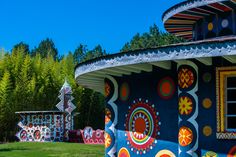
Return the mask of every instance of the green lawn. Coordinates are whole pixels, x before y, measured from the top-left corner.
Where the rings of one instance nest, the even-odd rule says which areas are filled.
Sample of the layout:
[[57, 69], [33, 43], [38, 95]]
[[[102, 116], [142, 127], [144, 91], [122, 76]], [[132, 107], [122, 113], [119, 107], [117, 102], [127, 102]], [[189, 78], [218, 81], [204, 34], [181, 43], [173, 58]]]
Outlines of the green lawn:
[[73, 143], [30, 143], [23, 142], [19, 143], [0, 144], [0, 157], [103, 157], [105, 149], [104, 150], [104, 145], [89, 145]]

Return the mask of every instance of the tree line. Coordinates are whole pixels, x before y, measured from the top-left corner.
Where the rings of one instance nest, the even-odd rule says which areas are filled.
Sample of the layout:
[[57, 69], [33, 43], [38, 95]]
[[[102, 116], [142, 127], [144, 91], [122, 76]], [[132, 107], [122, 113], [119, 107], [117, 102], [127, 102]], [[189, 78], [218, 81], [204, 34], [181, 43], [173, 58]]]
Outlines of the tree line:
[[[96, 57], [105, 55], [106, 54], [100, 45], [91, 50], [85, 50], [86, 46], [80, 45], [73, 53], [71, 52], [64, 56], [59, 56], [56, 47], [51, 39], [44, 39], [37, 47], [30, 51], [28, 45], [22, 42], [16, 44], [10, 52], [1, 51], [0, 64], [0, 141], [14, 139], [14, 136], [17, 131], [17, 123], [19, 119], [15, 113], [17, 111], [56, 110], [55, 106], [59, 101], [58, 97], [60, 89], [66, 79], [72, 87], [75, 100], [73, 101], [77, 107], [76, 111], [81, 113], [76, 120], [76, 128], [82, 128], [87, 125], [91, 125], [95, 128], [103, 128], [104, 108], [104, 99], [102, 95], [91, 90], [77, 85], [74, 78], [74, 68], [77, 63]], [[90, 114], [96, 116], [96, 119], [88, 115]]]
[[[75, 118], [75, 129], [82, 129], [88, 125], [96, 129], [98, 128], [103, 129], [104, 127], [104, 98], [101, 94], [89, 89], [81, 87], [75, 82], [74, 75], [74, 69], [77, 64], [88, 60], [102, 56], [107, 55], [106, 51], [99, 45], [95, 46], [94, 49], [89, 50], [86, 45], [81, 44], [72, 52], [70, 52], [66, 55], [60, 56], [53, 40], [48, 38], [41, 41], [38, 46], [31, 50], [29, 48], [28, 44], [21, 42], [15, 45], [9, 53], [0, 49], [0, 141], [9, 141], [14, 140], [14, 134], [18, 131], [17, 124], [19, 118], [14, 112], [19, 111], [56, 110], [55, 106], [59, 101], [58, 97], [59, 91], [65, 80], [66, 79], [72, 87], [74, 99], [73, 101], [77, 108], [74, 112], [80, 112], [79, 116]], [[160, 32], [157, 26], [155, 25], [150, 27], [150, 31], [141, 35], [137, 34], [132, 38], [130, 42], [126, 43], [121, 50], [122, 52], [144, 48], [158, 47], [158, 46], [181, 42], [184, 40], [165, 33]]]

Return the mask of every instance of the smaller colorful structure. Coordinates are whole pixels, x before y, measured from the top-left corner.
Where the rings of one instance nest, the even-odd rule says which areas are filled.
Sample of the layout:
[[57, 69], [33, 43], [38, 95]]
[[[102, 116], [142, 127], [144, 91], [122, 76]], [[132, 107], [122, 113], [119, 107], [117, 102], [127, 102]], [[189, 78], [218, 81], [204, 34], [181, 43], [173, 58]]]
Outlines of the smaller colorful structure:
[[46, 141], [51, 142], [55, 142], [68, 141], [69, 136], [68, 138], [69, 130], [73, 130], [73, 112], [76, 108], [72, 101], [74, 99], [72, 95], [72, 90], [69, 84], [68, 84], [66, 80], [60, 91], [59, 97], [60, 101], [56, 106], [59, 110], [60, 111], [27, 111], [17, 112], [15, 113], [20, 115], [21, 121], [17, 124], [20, 128], [20, 130], [16, 135], [20, 141], [24, 142], [27, 141], [44, 142]]
[[105, 136], [107, 135], [104, 130], [96, 129], [98, 130], [93, 130], [93, 128], [89, 126], [87, 126], [82, 130], [73, 130], [69, 131], [69, 142], [81, 143], [88, 144], [110, 144], [111, 141], [107, 140], [106, 142], [105, 140]]
[[60, 95], [58, 96], [60, 100], [60, 101], [56, 106], [59, 110], [65, 113], [65, 137], [68, 142], [69, 137], [68, 134], [69, 134], [69, 130], [73, 130], [73, 118], [72, 113], [75, 109], [76, 108], [74, 104], [73, 105], [72, 100], [74, 100], [74, 97], [72, 95], [72, 90], [69, 84], [68, 84], [66, 80], [62, 87], [60, 91]]
[[64, 137], [64, 124], [65, 118], [64, 120], [65, 115], [64, 112], [58, 111], [27, 111], [23, 112], [16, 112], [16, 114], [20, 114], [21, 120], [18, 124], [18, 125], [21, 129], [16, 135], [20, 141], [25, 142], [53, 142], [59, 141], [57, 142], [63, 141]]
[[83, 129], [85, 130], [81, 130], [82, 137], [85, 144], [103, 144], [105, 143], [104, 139], [105, 141], [104, 136], [104, 130], [96, 129], [98, 130], [93, 130], [93, 128], [89, 126], [88, 126]]

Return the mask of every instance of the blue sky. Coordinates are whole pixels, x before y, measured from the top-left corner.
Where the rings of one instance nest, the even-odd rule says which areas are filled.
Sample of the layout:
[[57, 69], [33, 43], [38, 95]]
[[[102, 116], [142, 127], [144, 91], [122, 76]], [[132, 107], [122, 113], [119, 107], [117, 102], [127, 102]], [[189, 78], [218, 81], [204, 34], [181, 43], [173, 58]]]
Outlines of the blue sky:
[[95, 45], [100, 44], [110, 53], [118, 52], [126, 42], [130, 40], [137, 32], [142, 33], [147, 32], [150, 26], [156, 23], [163, 32], [164, 30], [161, 18], [163, 12], [173, 5], [182, 1], [183, 0], [5, 0], [0, 2], [0, 19], [1, 23], [0, 28], [0, 47], [10, 51], [14, 45], [22, 41], [30, 45], [31, 49], [38, 45], [40, 41], [48, 37], [53, 40], [61, 55], [73, 51], [80, 43], [88, 45], [89, 50], [95, 46]]

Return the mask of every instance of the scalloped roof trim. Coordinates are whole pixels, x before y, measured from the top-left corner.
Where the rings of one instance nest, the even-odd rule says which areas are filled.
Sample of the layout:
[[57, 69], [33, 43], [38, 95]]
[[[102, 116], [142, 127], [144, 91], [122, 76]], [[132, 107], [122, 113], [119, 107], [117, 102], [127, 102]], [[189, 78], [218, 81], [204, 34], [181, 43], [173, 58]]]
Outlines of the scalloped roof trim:
[[178, 4], [177, 4], [170, 8], [165, 12], [163, 14], [162, 19], [164, 23], [170, 18], [175, 15], [175, 14], [180, 13], [186, 10], [199, 7], [202, 6], [203, 6], [213, 3], [225, 1], [227, 0], [196, 0], [193, 1], [188, 1], [182, 2]]
[[193, 42], [176, 45], [173, 45], [161, 48], [151, 49], [134, 52], [128, 53], [121, 53], [103, 57], [92, 60], [77, 65], [75, 69], [75, 79], [81, 75], [92, 72], [104, 69], [109, 68], [128, 65], [155, 62], [164, 61], [177, 60], [208, 57], [221, 56], [232, 55], [236, 55], [236, 37], [230, 37], [232, 38], [227, 38], [211, 40], [207, 40], [199, 42]]

